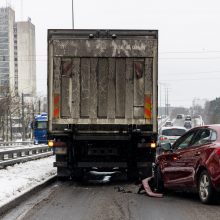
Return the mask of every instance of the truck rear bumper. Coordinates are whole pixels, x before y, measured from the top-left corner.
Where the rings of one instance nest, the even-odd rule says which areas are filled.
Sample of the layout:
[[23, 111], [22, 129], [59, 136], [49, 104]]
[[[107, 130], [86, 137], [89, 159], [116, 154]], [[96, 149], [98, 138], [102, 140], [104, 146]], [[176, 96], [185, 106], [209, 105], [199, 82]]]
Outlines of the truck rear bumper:
[[125, 162], [78, 162], [77, 165], [77, 167], [86, 168], [96, 167], [99, 168], [115, 168], [113, 167], [125, 168], [127, 167], [127, 163]]
[[[128, 166], [126, 162], [78, 162], [77, 165], [77, 167], [82, 168], [89, 168], [93, 167], [102, 168], [116, 168], [114, 167], [123, 168], [127, 168]], [[138, 168], [147, 167], [152, 166], [152, 163], [150, 162], [138, 162], [137, 165]], [[54, 167], [68, 167], [68, 166], [67, 162], [54, 162]]]
[[60, 167], [67, 168], [68, 167], [68, 163], [66, 162], [57, 161], [53, 163], [53, 166], [56, 167]]
[[[126, 162], [78, 162], [77, 165], [78, 167], [85, 168], [97, 167], [98, 168], [116, 168], [114, 167], [123, 168], [127, 168], [128, 166]], [[152, 166], [152, 163], [150, 162], [137, 162], [137, 168], [142, 168]]]

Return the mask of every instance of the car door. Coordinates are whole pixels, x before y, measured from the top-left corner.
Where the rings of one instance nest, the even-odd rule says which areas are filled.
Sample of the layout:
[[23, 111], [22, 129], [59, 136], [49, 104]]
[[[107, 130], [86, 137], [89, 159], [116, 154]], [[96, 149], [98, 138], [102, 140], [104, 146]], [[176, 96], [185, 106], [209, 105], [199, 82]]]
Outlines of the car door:
[[184, 135], [175, 142], [173, 146], [173, 152], [166, 155], [165, 155], [163, 163], [163, 169], [162, 171], [164, 179], [164, 183], [166, 187], [182, 187], [186, 185], [187, 180], [187, 176], [188, 176], [190, 171], [186, 168], [187, 158], [188, 148], [190, 147], [193, 140], [198, 131], [195, 129]]
[[203, 164], [202, 158], [203, 158], [202, 154], [205, 153], [206, 149], [209, 148], [212, 143], [212, 139], [215, 139], [216, 135], [216, 132], [208, 128], [200, 128], [197, 134], [193, 140], [191, 144], [191, 146], [189, 146], [187, 153], [185, 156], [185, 164], [186, 168], [189, 172], [187, 176], [186, 186], [192, 187], [191, 186], [196, 184], [195, 179], [195, 175], [199, 165], [201, 165], [202, 162]]

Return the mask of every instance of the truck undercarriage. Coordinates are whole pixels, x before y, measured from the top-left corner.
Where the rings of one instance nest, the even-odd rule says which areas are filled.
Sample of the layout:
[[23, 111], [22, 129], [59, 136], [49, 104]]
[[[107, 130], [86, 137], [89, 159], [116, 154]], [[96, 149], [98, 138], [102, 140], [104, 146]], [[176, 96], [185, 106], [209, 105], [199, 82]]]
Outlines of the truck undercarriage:
[[143, 129], [148, 130], [149, 126], [122, 126], [120, 131], [113, 130], [119, 126], [115, 125], [110, 125], [106, 126], [96, 125], [77, 125], [67, 130], [65, 135], [53, 134], [50, 139], [54, 139], [54, 147], [56, 158], [55, 166], [58, 167], [58, 175], [60, 177], [81, 175], [85, 172], [94, 169], [108, 171], [114, 170], [127, 171], [129, 178], [137, 178], [139, 174], [146, 177], [151, 175], [152, 162], [154, 162], [155, 155], [156, 133], [152, 135], [152, 132], [148, 131], [143, 132]]

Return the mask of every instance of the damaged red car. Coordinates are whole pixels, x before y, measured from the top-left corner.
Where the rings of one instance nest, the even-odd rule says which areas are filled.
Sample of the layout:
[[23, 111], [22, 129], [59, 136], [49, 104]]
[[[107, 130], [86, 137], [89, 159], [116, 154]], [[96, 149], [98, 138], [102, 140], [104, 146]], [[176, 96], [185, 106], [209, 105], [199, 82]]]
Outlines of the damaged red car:
[[155, 165], [155, 172], [154, 170], [156, 188], [159, 192], [165, 189], [184, 190], [190, 191], [192, 190], [198, 192], [200, 199], [202, 203], [210, 203], [213, 201], [220, 191], [220, 125], [208, 125], [194, 128], [187, 132], [172, 145], [168, 142], [161, 146], [163, 153], [158, 156]]

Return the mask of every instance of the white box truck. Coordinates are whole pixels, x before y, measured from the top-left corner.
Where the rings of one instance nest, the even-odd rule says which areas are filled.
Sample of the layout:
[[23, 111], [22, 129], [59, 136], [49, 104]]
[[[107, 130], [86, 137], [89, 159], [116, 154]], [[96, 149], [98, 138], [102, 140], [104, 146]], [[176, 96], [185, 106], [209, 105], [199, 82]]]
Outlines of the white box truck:
[[69, 177], [78, 178], [82, 177], [84, 172], [92, 169], [107, 170], [117, 169], [127, 172], [128, 178], [133, 179], [141, 175], [150, 175], [155, 156], [155, 150], [157, 138], [158, 72], [158, 30], [72, 30], [48, 30], [48, 125], [49, 145], [53, 146], [56, 157], [55, 165], [58, 172], [58, 177]]

